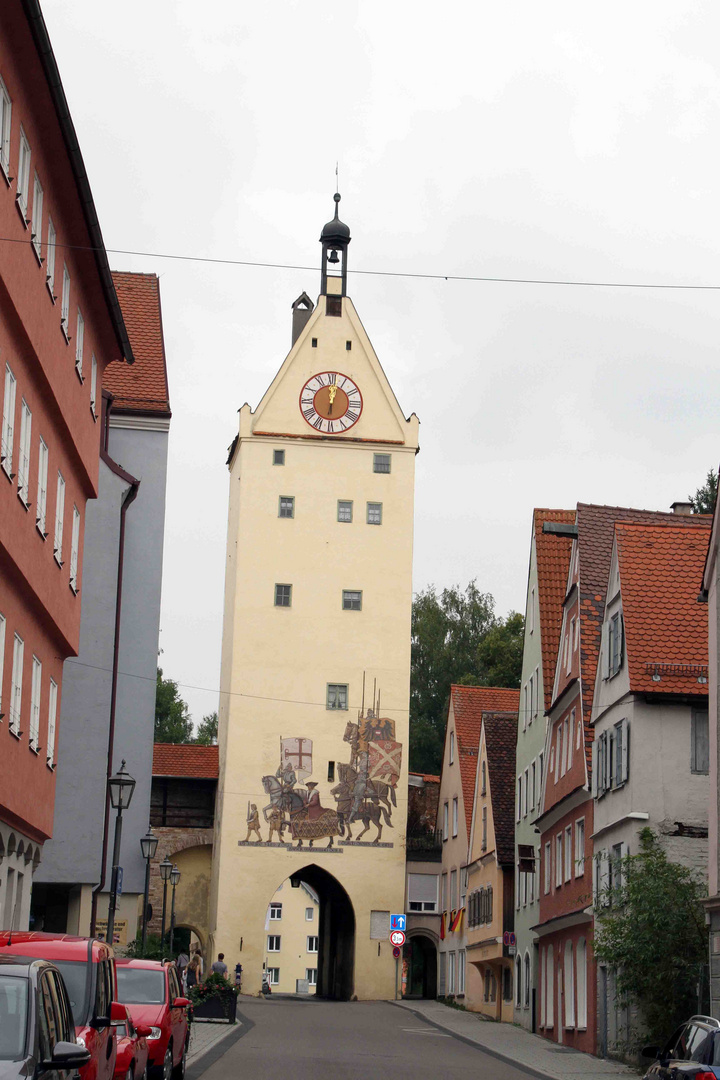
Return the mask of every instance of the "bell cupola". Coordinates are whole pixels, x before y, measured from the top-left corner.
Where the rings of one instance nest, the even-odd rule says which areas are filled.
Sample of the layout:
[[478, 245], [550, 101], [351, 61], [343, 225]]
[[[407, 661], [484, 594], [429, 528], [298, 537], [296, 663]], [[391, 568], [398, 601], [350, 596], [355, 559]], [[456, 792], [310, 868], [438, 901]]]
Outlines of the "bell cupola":
[[323, 227], [320, 239], [322, 247], [321, 294], [327, 296], [347, 296], [347, 249], [351, 239], [349, 227], [339, 219], [338, 213], [341, 196], [336, 192], [334, 197], [335, 205], [335, 217]]

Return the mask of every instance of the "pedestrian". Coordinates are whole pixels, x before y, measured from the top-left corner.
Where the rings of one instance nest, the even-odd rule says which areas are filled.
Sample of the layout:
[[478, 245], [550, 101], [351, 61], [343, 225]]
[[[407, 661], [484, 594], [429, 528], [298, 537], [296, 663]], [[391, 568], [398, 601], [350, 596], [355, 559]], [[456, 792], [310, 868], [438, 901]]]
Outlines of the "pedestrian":
[[211, 971], [224, 977], [227, 977], [228, 968], [224, 961], [224, 953], [219, 953], [218, 958], [211, 966]]
[[189, 962], [189, 956], [182, 948], [176, 960], [176, 967], [182, 990], [185, 990], [186, 986], [185, 981], [185, 970]]
[[241, 990], [242, 970], [242, 964], [237, 962], [235, 969], [235, 982], [239, 992]]
[[204, 962], [201, 948], [199, 944], [195, 948], [195, 954], [198, 958], [199, 963], [198, 982], [202, 981], [204, 973]]
[[189, 961], [185, 969], [186, 986], [188, 990], [197, 985], [201, 979], [201, 967], [202, 961], [199, 954], [195, 953]]

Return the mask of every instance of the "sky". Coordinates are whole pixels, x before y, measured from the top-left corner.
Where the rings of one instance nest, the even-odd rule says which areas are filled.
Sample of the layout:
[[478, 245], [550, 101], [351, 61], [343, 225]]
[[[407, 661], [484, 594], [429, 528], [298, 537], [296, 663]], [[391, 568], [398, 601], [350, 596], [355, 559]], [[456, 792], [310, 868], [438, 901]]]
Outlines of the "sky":
[[[252, 4], [213, 0], [125, 0], [119, 5], [86, 0], [44, 0], [43, 9], [81, 146], [107, 247], [151, 256], [109, 253], [112, 269], [159, 273], [172, 409], [160, 645], [165, 674], [179, 682], [195, 721], [217, 708], [228, 497], [226, 451], [237, 430], [237, 408], [257, 404], [290, 348], [291, 303], [303, 291], [319, 294], [320, 227], [332, 216], [337, 162], [343, 219], [351, 226], [349, 291], [406, 415], [419, 415], [421, 451], [417, 459], [414, 588], [471, 581], [494, 596], [498, 615], [524, 609], [533, 506], [573, 507], [579, 500], [663, 510], [695, 491], [720, 458], [717, 426], [719, 291], [444, 280], [444, 275], [720, 287], [717, 261], [720, 88], [716, 49], [720, 34], [720, 9], [715, 3], [651, 0], [594, 5], [559, 1], [406, 3], [389, 0], [286, 0]], [[172, 255], [273, 263], [307, 269], [232, 266], [160, 257]], [[352, 273], [356, 270], [442, 276], [438, 279]]]

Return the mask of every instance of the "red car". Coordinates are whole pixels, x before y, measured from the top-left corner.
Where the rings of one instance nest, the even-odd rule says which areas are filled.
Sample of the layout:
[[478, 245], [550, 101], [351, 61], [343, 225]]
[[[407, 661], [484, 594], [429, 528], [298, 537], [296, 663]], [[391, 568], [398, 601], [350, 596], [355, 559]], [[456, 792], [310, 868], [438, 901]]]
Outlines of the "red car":
[[123, 1019], [124, 1013], [118, 1013], [113, 949], [100, 940], [83, 938], [72, 935], [14, 931], [0, 933], [0, 962], [4, 955], [10, 955], [48, 960], [60, 971], [68, 993], [75, 1023], [77, 1041], [91, 1053], [91, 1061], [80, 1069], [81, 1080], [114, 1080], [116, 1041], [112, 1020]]
[[136, 959], [118, 959], [116, 966], [119, 1001], [127, 1005], [134, 1023], [151, 1026], [151, 1034], [147, 1037], [149, 1049], [148, 1068], [161, 1080], [183, 1080], [185, 1071], [190, 1022], [188, 1016], [189, 1000], [182, 995], [174, 962]]
[[117, 1044], [117, 1053], [115, 1069], [115, 1080], [147, 1080], [147, 1071], [149, 1051], [147, 1037], [151, 1035], [151, 1026], [142, 1024], [134, 1025], [127, 1006], [122, 1006], [125, 1012], [125, 1020], [114, 1022]]

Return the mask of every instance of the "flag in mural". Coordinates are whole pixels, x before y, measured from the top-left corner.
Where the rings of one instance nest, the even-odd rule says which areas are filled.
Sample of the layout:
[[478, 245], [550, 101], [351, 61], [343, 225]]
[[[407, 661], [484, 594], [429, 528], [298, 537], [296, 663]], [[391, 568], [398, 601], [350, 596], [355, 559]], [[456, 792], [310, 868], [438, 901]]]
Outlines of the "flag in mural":
[[305, 738], [296, 737], [281, 739], [281, 745], [282, 761], [283, 765], [290, 764], [299, 782], [312, 774], [312, 740]]

